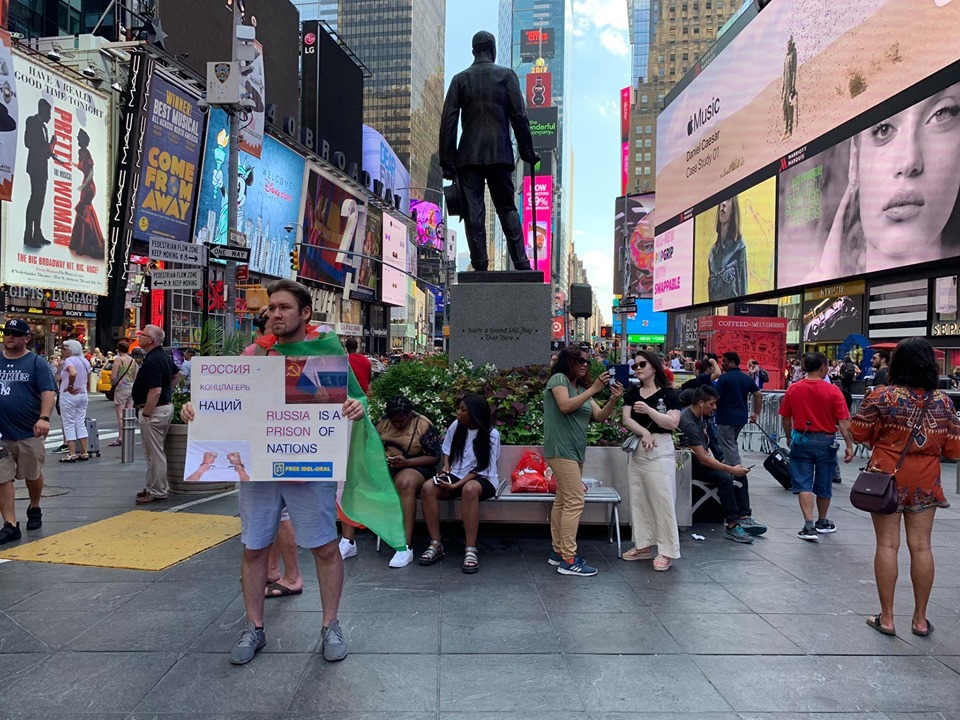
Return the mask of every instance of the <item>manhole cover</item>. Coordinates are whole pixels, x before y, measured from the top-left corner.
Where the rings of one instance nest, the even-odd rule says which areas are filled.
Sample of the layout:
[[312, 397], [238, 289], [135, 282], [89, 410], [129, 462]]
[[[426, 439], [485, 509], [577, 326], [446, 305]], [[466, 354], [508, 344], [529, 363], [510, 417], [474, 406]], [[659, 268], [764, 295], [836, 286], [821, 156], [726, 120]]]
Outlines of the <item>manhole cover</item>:
[[[42, 492], [42, 497], [53, 497], [68, 494], [73, 488], [45, 485]], [[15, 491], [15, 500], [26, 500], [30, 498], [26, 487], [17, 487]]]

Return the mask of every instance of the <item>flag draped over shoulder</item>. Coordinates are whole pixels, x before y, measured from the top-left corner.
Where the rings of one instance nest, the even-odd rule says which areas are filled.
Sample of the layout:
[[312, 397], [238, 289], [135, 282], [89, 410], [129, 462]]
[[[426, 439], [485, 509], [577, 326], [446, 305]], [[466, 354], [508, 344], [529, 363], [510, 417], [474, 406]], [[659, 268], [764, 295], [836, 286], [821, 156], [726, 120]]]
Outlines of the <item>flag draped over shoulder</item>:
[[[406, 548], [406, 540], [400, 501], [387, 465], [383, 445], [371, 419], [366, 411], [364, 417], [352, 425], [345, 483], [341, 503], [344, 513], [351, 519], [366, 526], [393, 548]], [[276, 344], [272, 348], [284, 356], [344, 356], [345, 352], [338, 338], [332, 334], [325, 334], [316, 339], [298, 343]], [[348, 396], [361, 402], [366, 410], [368, 406], [367, 399], [353, 373], [348, 371]]]

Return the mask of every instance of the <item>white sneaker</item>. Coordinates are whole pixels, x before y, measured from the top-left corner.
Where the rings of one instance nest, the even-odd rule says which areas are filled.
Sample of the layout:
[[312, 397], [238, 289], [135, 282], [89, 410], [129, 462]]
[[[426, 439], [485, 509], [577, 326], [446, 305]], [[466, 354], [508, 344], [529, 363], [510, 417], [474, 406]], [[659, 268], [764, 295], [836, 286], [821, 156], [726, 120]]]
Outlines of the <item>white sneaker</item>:
[[339, 542], [339, 550], [342, 558], [346, 559], [357, 555], [357, 548], [356, 543], [345, 538], [341, 538]]
[[404, 550], [397, 551], [389, 563], [389, 567], [394, 568], [402, 568], [410, 564], [413, 560], [413, 551], [408, 547]]

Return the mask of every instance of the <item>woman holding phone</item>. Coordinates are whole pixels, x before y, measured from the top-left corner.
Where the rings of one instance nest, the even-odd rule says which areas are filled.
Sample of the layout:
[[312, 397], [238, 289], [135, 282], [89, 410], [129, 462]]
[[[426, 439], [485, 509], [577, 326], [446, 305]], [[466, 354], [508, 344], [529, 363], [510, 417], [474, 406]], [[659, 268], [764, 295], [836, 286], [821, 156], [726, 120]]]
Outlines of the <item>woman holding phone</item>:
[[[612, 415], [623, 392], [622, 386], [616, 383], [610, 384], [610, 373], [604, 370], [591, 384], [588, 379], [589, 359], [583, 349], [570, 345], [560, 352], [544, 392], [544, 456], [558, 484], [551, 516], [551, 532], [553, 552], [548, 559], [549, 564], [556, 566], [559, 574], [586, 576], [596, 575], [598, 571], [577, 554], [576, 537], [584, 504], [584, 490], [582, 472], [587, 442], [587, 429], [591, 420], [601, 422]], [[609, 383], [610, 399], [602, 408], [592, 399], [607, 388]]]
[[461, 509], [466, 542], [462, 571], [468, 575], [479, 571], [477, 544], [479, 521], [479, 503], [495, 496], [499, 479], [497, 467], [500, 451], [500, 433], [492, 427], [490, 406], [482, 395], [472, 394], [464, 397], [459, 404], [456, 419], [447, 430], [442, 444], [443, 466], [441, 473], [423, 486], [421, 493], [421, 507], [431, 540], [429, 547], [420, 555], [420, 565], [433, 565], [444, 556], [440, 527], [440, 500], [460, 497], [462, 501]]

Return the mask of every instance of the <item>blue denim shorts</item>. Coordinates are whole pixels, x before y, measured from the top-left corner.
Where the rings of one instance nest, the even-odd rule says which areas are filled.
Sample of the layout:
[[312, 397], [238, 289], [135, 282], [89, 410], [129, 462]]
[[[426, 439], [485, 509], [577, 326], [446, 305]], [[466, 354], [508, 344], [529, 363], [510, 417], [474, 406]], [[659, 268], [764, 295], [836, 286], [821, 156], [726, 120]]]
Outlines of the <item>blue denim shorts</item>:
[[838, 446], [834, 435], [803, 433], [794, 432], [791, 438], [790, 459], [790, 468], [793, 493], [812, 492], [818, 497], [828, 499], [832, 497], [833, 479], [837, 461]]
[[325, 545], [338, 537], [336, 522], [337, 515], [336, 506], [337, 482], [247, 482], [239, 484], [240, 514], [242, 527], [241, 541], [247, 549], [256, 550], [263, 549], [274, 543], [279, 527], [281, 515], [285, 507], [293, 526], [297, 545], [304, 548], [311, 549]]

